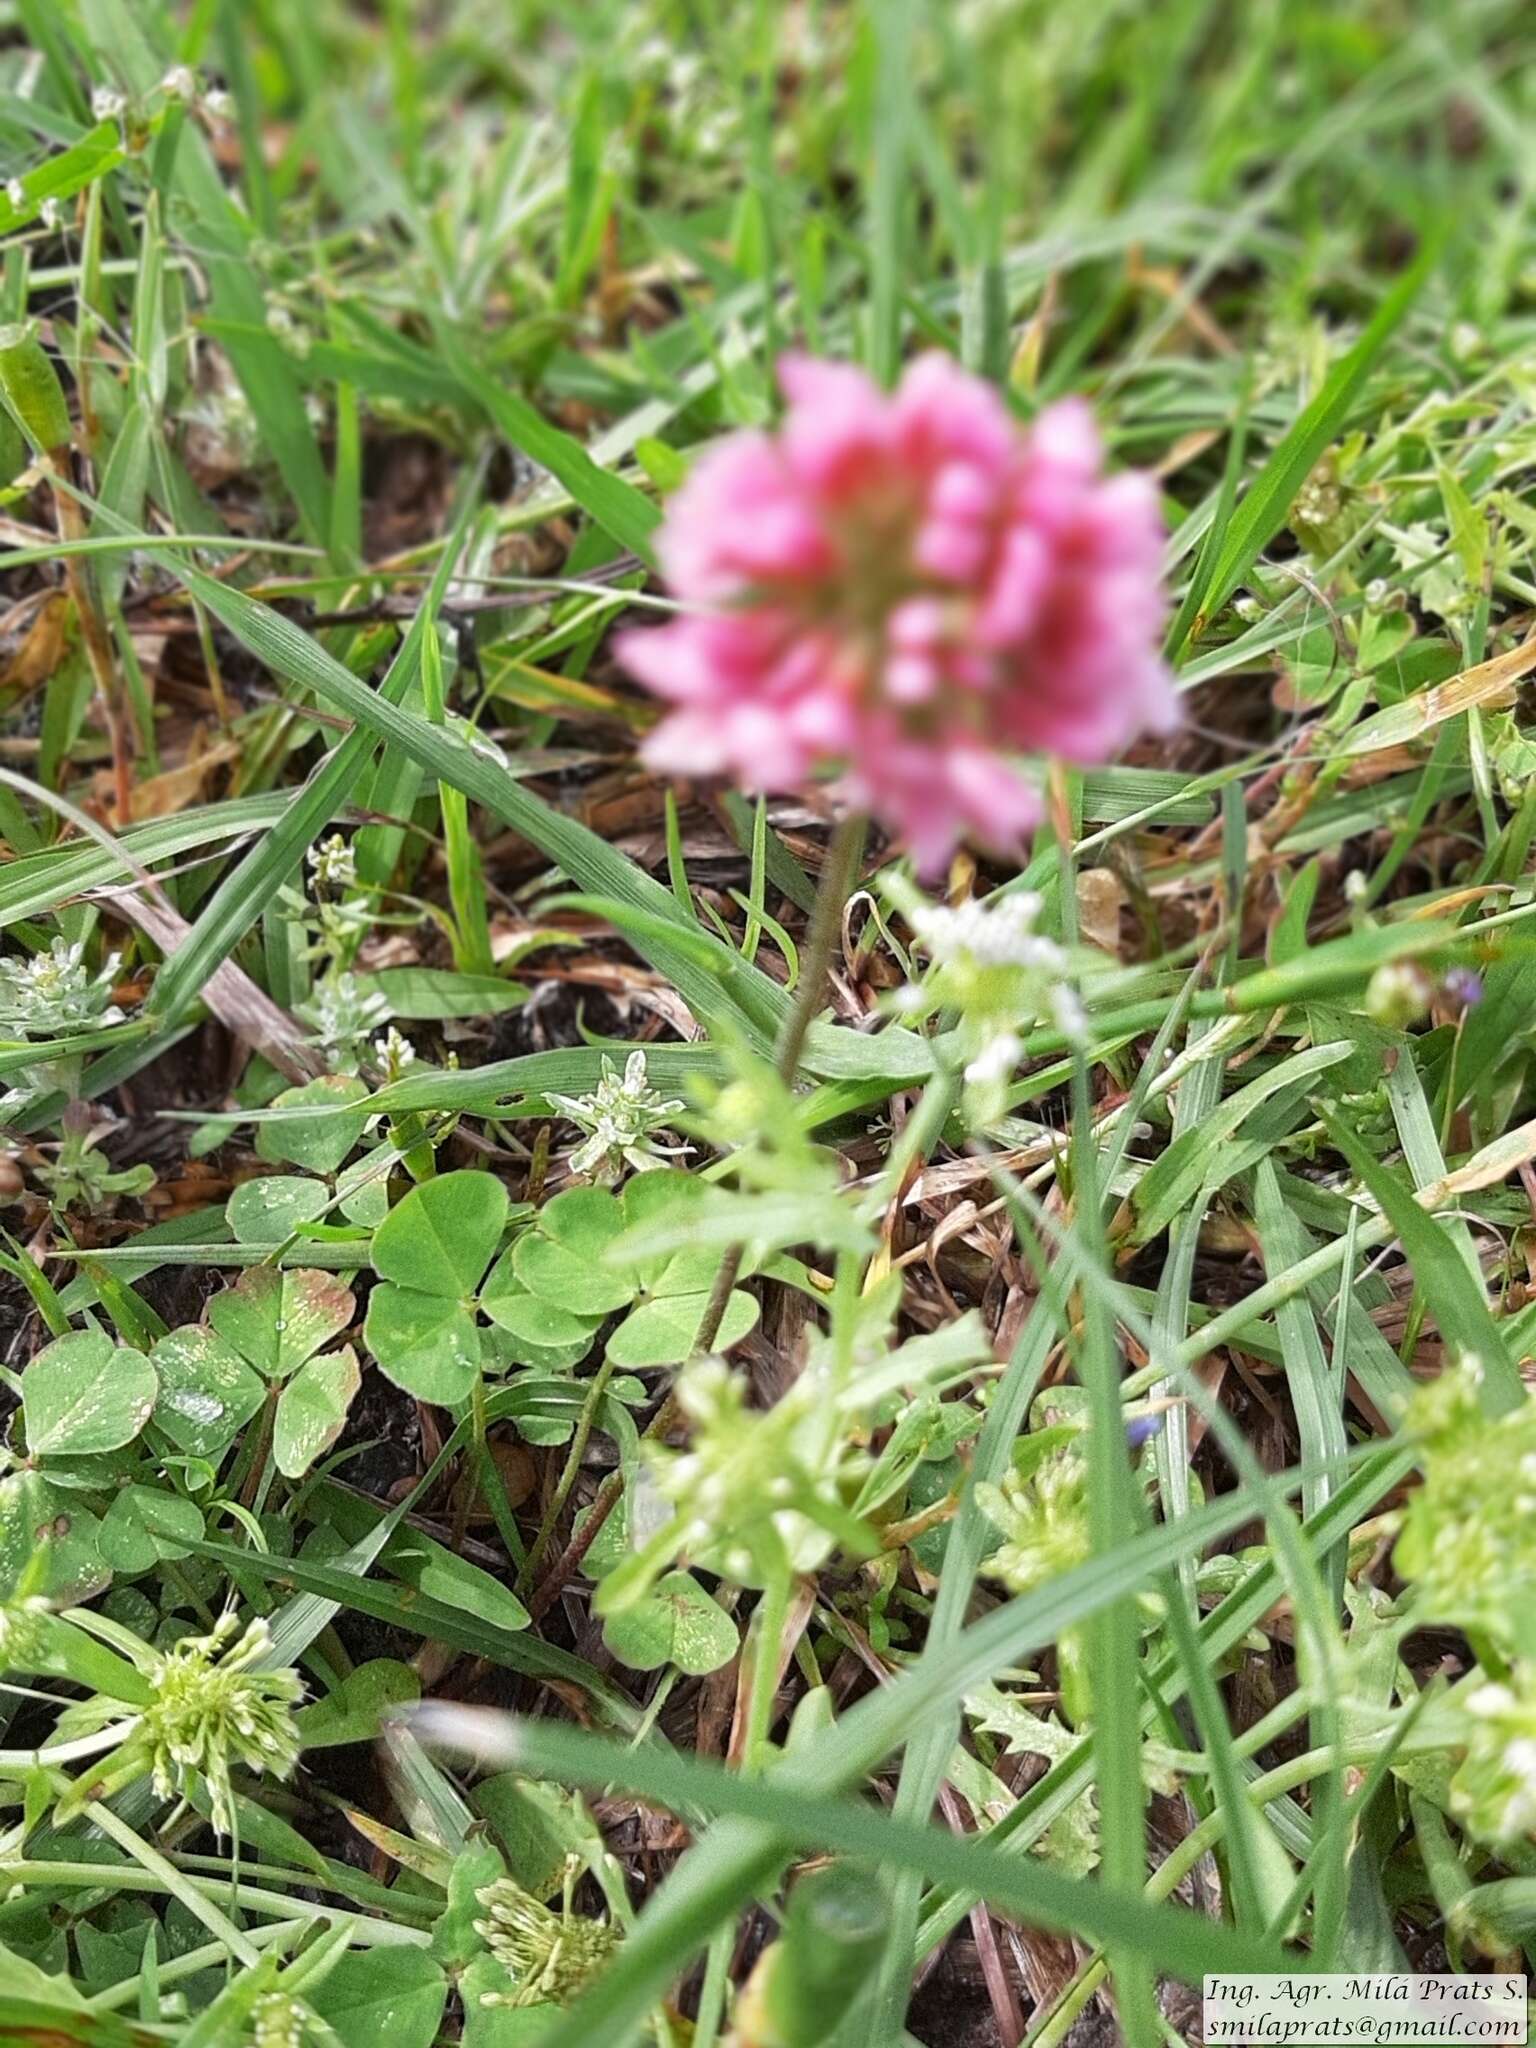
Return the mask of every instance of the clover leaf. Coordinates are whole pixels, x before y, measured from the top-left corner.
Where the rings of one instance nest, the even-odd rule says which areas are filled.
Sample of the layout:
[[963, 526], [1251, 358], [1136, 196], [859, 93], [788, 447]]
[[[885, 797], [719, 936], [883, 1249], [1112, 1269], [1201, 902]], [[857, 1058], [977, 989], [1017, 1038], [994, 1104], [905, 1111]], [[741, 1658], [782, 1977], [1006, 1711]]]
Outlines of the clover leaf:
[[172, 1331], [157, 1341], [151, 1355], [160, 1384], [153, 1420], [176, 1448], [190, 1456], [216, 1462], [260, 1405], [266, 1392], [261, 1377], [214, 1331], [204, 1326], [187, 1326]]
[[413, 1187], [374, 1232], [372, 1263], [381, 1283], [371, 1292], [364, 1336], [380, 1368], [392, 1382], [420, 1400], [450, 1406], [469, 1397], [482, 1364], [482, 1342], [475, 1311], [475, 1293], [499, 1243], [509, 1209], [505, 1187], [489, 1173], [457, 1170]]
[[[679, 1171], [657, 1170], [634, 1178], [619, 1197], [605, 1188], [575, 1188], [552, 1199], [492, 1275], [482, 1302], [487, 1314], [522, 1345], [540, 1352], [592, 1338], [606, 1315], [627, 1308], [630, 1312], [606, 1340], [608, 1362], [625, 1369], [681, 1364], [692, 1353], [722, 1257], [717, 1246], [699, 1246], [636, 1260], [624, 1258], [624, 1235], [661, 1218], [684, 1220], [708, 1192], [700, 1181]], [[755, 1326], [759, 1309], [752, 1296], [738, 1289], [730, 1297], [713, 1349], [725, 1352]]]
[[[335, 1172], [360, 1140], [368, 1119], [368, 1087], [356, 1077], [328, 1075], [278, 1094], [271, 1107], [289, 1114], [259, 1125], [256, 1147], [258, 1155], [266, 1161], [293, 1163], [321, 1175]], [[317, 1112], [309, 1118], [299, 1113], [307, 1108]]]
[[62, 1336], [39, 1353], [25, 1370], [21, 1385], [29, 1451], [34, 1455], [63, 1454], [74, 1456], [117, 1450], [137, 1437], [155, 1406], [159, 1385], [153, 1365], [140, 1353], [117, 1346], [99, 1329]]
[[187, 1543], [200, 1541], [204, 1533], [204, 1516], [196, 1503], [180, 1495], [138, 1483], [129, 1483], [119, 1489], [100, 1528], [98, 1541], [102, 1556], [117, 1571], [132, 1575], [146, 1572], [159, 1562], [188, 1557]]
[[738, 1644], [736, 1625], [698, 1581], [686, 1572], [676, 1571], [663, 1575], [640, 1601], [604, 1621], [604, 1645], [620, 1661], [635, 1670], [651, 1670], [670, 1663], [686, 1675], [703, 1676], [721, 1667], [735, 1654]]
[[89, 1598], [111, 1583], [111, 1569], [99, 1551], [99, 1518], [80, 1505], [76, 1495], [55, 1484], [37, 1469], [20, 1469], [0, 1480], [0, 1600], [9, 1600], [19, 1591], [44, 1597], [63, 1607]]
[[270, 1245], [288, 1239], [301, 1224], [314, 1221], [325, 1211], [331, 1197], [325, 1183], [301, 1176], [268, 1175], [241, 1183], [233, 1190], [226, 1204], [226, 1216], [236, 1240], [242, 1244]]
[[280, 1270], [265, 1265], [247, 1270], [232, 1287], [211, 1300], [207, 1318], [216, 1332], [268, 1381], [284, 1381], [352, 1320], [355, 1306], [351, 1290], [338, 1276], [315, 1269]]
[[151, 1355], [160, 1381], [154, 1419], [171, 1441], [188, 1454], [216, 1461], [265, 1399], [268, 1386], [281, 1386], [274, 1413], [274, 1459], [284, 1476], [297, 1479], [338, 1436], [361, 1380], [354, 1352], [322, 1353], [322, 1348], [350, 1325], [356, 1308], [350, 1287], [336, 1275], [313, 1269], [284, 1270], [263, 1266], [250, 1269], [208, 1305], [208, 1325], [175, 1329], [157, 1342]]
[[350, 1345], [340, 1350], [313, 1358], [283, 1386], [277, 1401], [273, 1425], [273, 1457], [280, 1472], [291, 1480], [301, 1477], [324, 1451], [329, 1449], [343, 1430], [351, 1403], [361, 1385], [357, 1356]]

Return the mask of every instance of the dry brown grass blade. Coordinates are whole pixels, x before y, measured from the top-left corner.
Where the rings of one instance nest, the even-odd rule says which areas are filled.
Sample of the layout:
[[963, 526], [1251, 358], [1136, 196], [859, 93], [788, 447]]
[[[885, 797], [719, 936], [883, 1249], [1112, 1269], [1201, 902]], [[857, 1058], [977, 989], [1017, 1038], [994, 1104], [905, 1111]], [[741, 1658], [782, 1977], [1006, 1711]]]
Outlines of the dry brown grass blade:
[[[206, 1006], [240, 1041], [256, 1051], [289, 1080], [297, 1084], [319, 1077], [327, 1069], [295, 1020], [267, 996], [239, 966], [227, 959], [217, 968], [201, 992]], [[144, 877], [153, 892], [142, 895], [130, 890], [110, 892], [112, 909], [147, 933], [168, 958], [190, 933], [190, 926], [164, 899], [150, 877]]]
[[1467, 710], [1512, 701], [1514, 683], [1536, 667], [1536, 633], [1518, 646], [1380, 712], [1358, 725], [1339, 746], [1335, 758], [1350, 758], [1397, 746], [1422, 735]]

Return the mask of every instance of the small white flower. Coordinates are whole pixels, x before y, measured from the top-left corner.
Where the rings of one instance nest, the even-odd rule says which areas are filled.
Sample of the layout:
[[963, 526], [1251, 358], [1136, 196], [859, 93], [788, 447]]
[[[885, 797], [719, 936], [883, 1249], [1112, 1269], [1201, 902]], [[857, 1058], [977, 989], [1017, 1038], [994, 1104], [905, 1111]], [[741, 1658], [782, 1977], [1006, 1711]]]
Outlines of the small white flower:
[[198, 81], [195, 72], [187, 65], [176, 65], [161, 80], [159, 89], [171, 99], [186, 103], [194, 101], [198, 95]]
[[374, 1040], [373, 1051], [376, 1060], [390, 1083], [396, 1080], [418, 1059], [411, 1041], [392, 1023], [384, 1035]]
[[39, 211], [41, 223], [46, 229], [55, 230], [60, 226], [62, 219], [62, 206], [59, 198], [50, 196], [42, 201]]
[[1019, 892], [990, 903], [972, 898], [957, 906], [925, 905], [912, 909], [909, 920], [923, 950], [939, 965], [971, 963], [981, 967], [1023, 967], [1057, 971], [1066, 963], [1059, 947], [1035, 933], [1034, 925], [1041, 908], [1041, 897], [1031, 892]]
[[1065, 983], [1058, 983], [1050, 990], [1050, 1005], [1057, 1027], [1066, 1038], [1076, 1043], [1088, 1036], [1088, 1018], [1076, 991]]
[[988, 1088], [998, 1086], [1007, 1080], [1024, 1054], [1024, 1044], [1014, 1032], [1003, 1030], [991, 1038], [964, 1069], [965, 1080], [973, 1086]]
[[235, 111], [235, 103], [231, 94], [222, 89], [212, 89], [203, 96], [203, 105], [209, 116], [220, 121], [233, 118]]
[[97, 87], [91, 96], [91, 112], [98, 122], [117, 119], [125, 112], [127, 103], [125, 96], [116, 90], [106, 87]]
[[1028, 1051], [1031, 1029], [1046, 1022], [1074, 1041], [1087, 1036], [1087, 1017], [1071, 982], [1073, 963], [1065, 948], [1037, 929], [1043, 899], [1025, 890], [947, 905], [927, 902], [909, 887], [892, 884], [889, 895], [912, 931], [914, 951], [926, 964], [913, 988], [899, 992], [891, 1007], [906, 1018], [948, 1017], [955, 1025], [950, 1042], [964, 1073], [971, 1121], [987, 1123], [1003, 1112], [1005, 1083]]
[[1364, 1003], [1366, 1014], [1375, 1022], [1388, 1029], [1405, 1029], [1423, 1015], [1434, 992], [1424, 972], [1413, 962], [1386, 962], [1375, 970], [1366, 988]]
[[5, 189], [8, 202], [14, 210], [23, 210], [28, 204], [26, 188], [23, 180], [17, 176], [7, 181]]
[[635, 1172], [656, 1169], [666, 1155], [680, 1149], [659, 1147], [652, 1136], [686, 1105], [679, 1099], [665, 1099], [649, 1086], [645, 1053], [638, 1049], [629, 1055], [621, 1078], [606, 1055], [602, 1059], [599, 1086], [592, 1094], [577, 1099], [552, 1093], [548, 1100], [587, 1134], [586, 1141], [570, 1155], [572, 1172], [600, 1180], [614, 1180], [627, 1163]]
[[340, 895], [356, 885], [355, 853], [351, 845], [337, 832], [310, 848], [306, 858], [317, 887]]

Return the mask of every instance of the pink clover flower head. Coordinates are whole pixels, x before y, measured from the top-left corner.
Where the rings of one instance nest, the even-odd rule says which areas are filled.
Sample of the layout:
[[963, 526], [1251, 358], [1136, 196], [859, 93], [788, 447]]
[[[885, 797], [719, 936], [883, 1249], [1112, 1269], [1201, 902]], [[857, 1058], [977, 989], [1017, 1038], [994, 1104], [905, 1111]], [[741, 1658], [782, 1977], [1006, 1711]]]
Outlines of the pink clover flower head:
[[939, 869], [963, 836], [1013, 851], [1040, 817], [1039, 794], [1011, 756], [1045, 752], [1088, 764], [1110, 758], [1138, 733], [1171, 731], [1179, 721], [1177, 699], [1157, 648], [1167, 609], [1160, 576], [1164, 532], [1154, 483], [1137, 472], [1105, 477], [1099, 435], [1086, 403], [1067, 399], [1021, 430], [997, 392], [940, 352], [917, 358], [890, 395], [854, 366], [791, 356], [779, 368], [788, 411], [779, 432], [741, 431], [707, 452], [671, 504], [659, 537], [660, 562], [673, 593], [694, 609], [662, 626], [623, 633], [617, 651], [631, 673], [671, 707], [645, 744], [646, 759], [669, 773], [726, 776], [747, 790], [802, 789], [819, 766], [840, 764], [843, 794], [905, 839], [924, 873]]

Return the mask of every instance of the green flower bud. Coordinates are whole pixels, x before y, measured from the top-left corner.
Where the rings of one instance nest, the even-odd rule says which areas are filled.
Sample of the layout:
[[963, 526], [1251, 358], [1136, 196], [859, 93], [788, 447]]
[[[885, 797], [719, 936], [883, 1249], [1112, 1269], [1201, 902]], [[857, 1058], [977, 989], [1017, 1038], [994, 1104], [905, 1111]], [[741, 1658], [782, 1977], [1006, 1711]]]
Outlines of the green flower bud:
[[39, 340], [34, 322], [26, 322], [0, 327], [0, 395], [36, 451], [48, 454], [70, 445], [71, 425], [67, 403], [58, 373]]

